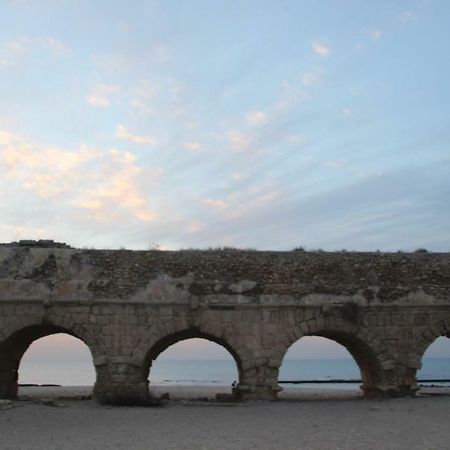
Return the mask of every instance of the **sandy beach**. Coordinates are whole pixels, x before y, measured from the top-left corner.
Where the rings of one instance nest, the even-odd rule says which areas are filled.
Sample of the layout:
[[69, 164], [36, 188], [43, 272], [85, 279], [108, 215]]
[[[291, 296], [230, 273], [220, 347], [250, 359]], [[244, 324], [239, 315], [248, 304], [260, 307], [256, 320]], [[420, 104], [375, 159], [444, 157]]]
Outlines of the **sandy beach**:
[[[27, 450], [130, 449], [134, 450], [155, 449], [215, 450], [264, 449], [276, 450], [313, 449], [423, 449], [435, 450], [450, 448], [448, 426], [450, 415], [450, 396], [443, 394], [431, 394], [418, 397], [387, 400], [366, 400], [359, 398], [357, 391], [291, 390], [291, 396], [299, 393], [304, 400], [283, 400], [276, 402], [220, 403], [192, 400], [192, 398], [207, 397], [212, 389], [179, 387], [169, 389], [171, 396], [182, 400], [166, 402], [163, 407], [112, 407], [99, 405], [92, 400], [69, 400], [70, 395], [78, 398], [89, 393], [89, 388], [36, 388], [21, 388], [21, 400], [3, 403], [0, 409], [1, 450]], [[168, 391], [168, 386], [162, 386], [160, 391]]]

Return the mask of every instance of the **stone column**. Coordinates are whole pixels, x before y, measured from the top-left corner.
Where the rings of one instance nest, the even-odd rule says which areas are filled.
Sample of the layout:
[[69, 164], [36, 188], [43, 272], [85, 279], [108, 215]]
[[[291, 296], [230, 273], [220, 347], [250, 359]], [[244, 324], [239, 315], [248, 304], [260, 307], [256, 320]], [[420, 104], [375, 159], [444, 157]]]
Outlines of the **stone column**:
[[414, 396], [418, 388], [415, 378], [415, 370], [406, 368], [404, 361], [399, 360], [384, 362], [378, 373], [377, 379], [373, 380], [367, 378], [362, 370], [362, 383], [361, 388], [366, 398], [390, 398], [410, 396]]
[[17, 397], [18, 391], [18, 375], [17, 364], [12, 361], [5, 361], [2, 357], [0, 360], [0, 399], [13, 399]]
[[152, 400], [149, 395], [148, 380], [143, 380], [142, 373], [142, 368], [135, 365], [126, 360], [120, 361], [120, 357], [106, 363], [96, 364], [97, 378], [94, 388], [94, 398], [101, 403], [117, 405], [152, 405]]
[[281, 390], [278, 385], [278, 368], [270, 365], [268, 358], [255, 358], [257, 359], [247, 361], [242, 364], [242, 374], [240, 382], [234, 391], [238, 397], [243, 400], [275, 400], [279, 391]]

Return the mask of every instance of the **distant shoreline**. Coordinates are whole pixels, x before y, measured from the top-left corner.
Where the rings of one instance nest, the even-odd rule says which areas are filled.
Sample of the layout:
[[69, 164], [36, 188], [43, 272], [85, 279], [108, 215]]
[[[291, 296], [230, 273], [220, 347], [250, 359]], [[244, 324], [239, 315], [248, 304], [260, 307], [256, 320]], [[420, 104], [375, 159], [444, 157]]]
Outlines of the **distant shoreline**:
[[[197, 401], [214, 401], [217, 394], [231, 394], [231, 386], [168, 385], [152, 384], [149, 390], [151, 395], [157, 398], [162, 396], [168, 400]], [[93, 386], [69, 386], [30, 385], [26, 386], [19, 386], [19, 400], [40, 400], [44, 399], [63, 400], [88, 400], [92, 399]], [[363, 399], [363, 392], [357, 387], [349, 389], [342, 389], [322, 386], [320, 387], [292, 387], [287, 389], [283, 389], [278, 395], [280, 401], [286, 400], [293, 401], [355, 399]], [[418, 395], [434, 395], [445, 396], [450, 395], [450, 386], [423, 386]]]

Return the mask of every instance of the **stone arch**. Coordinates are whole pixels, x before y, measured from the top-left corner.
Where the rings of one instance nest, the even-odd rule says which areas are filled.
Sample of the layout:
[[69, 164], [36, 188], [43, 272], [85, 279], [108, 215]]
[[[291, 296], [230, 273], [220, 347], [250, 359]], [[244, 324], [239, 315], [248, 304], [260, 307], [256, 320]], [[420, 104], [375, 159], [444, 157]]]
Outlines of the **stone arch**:
[[450, 318], [446, 319], [443, 319], [426, 328], [418, 337], [416, 341], [415, 351], [415, 355], [421, 360], [424, 354], [430, 345], [439, 337], [443, 336], [450, 337]]
[[321, 321], [308, 321], [308, 325], [306, 329], [304, 323], [294, 326], [289, 335], [281, 351], [278, 356], [278, 370], [289, 348], [300, 339], [305, 336], [318, 336], [330, 339], [345, 347], [352, 356], [359, 368], [361, 373], [361, 388], [365, 395], [369, 397], [374, 397], [390, 395], [389, 389], [391, 388], [390, 375], [395, 364], [394, 359], [384, 347], [381, 340], [367, 330], [351, 326], [329, 327]]
[[79, 339], [87, 345], [92, 355], [95, 364], [97, 365], [97, 361], [105, 360], [106, 348], [106, 343], [99, 328], [96, 324], [88, 324], [84, 323], [80, 320], [76, 320], [76, 315], [69, 314], [58, 314], [57, 317], [27, 316], [24, 314], [15, 317], [3, 324], [0, 334], [0, 346], [15, 334], [27, 328], [35, 327], [45, 329], [45, 327], [66, 330], [64, 331], [57, 331], [53, 333], [44, 334], [35, 339], [35, 340], [48, 335], [58, 333], [66, 333]]
[[405, 380], [414, 390], [418, 390], [417, 383], [417, 377], [416, 379], [417, 372], [422, 366], [422, 361], [425, 353], [430, 346], [434, 343], [436, 339], [442, 336], [450, 337], [450, 318], [442, 319], [435, 323], [429, 326], [416, 337], [414, 349], [411, 352], [407, 365]]
[[226, 349], [232, 356], [236, 364], [239, 377], [239, 382], [241, 382], [243, 378], [243, 371], [242, 360], [237, 349], [224, 338], [202, 331], [198, 328], [194, 327], [190, 327], [164, 336], [153, 342], [153, 343], [148, 350], [143, 361], [142, 370], [142, 377], [147, 381], [153, 361], [170, 346], [187, 339], [196, 338], [206, 339], [219, 345]]
[[95, 356], [97, 352], [97, 346], [92, 343], [89, 335], [84, 327], [78, 327], [68, 328], [48, 322], [34, 323], [29, 323], [22, 321], [20, 326], [9, 324], [8, 330], [14, 329], [7, 337], [0, 342], [0, 398], [16, 398], [18, 389], [18, 375], [20, 363], [23, 356], [26, 351], [33, 342], [43, 337], [49, 336], [53, 334], [64, 333], [72, 336], [82, 341], [89, 349], [92, 355], [97, 378], [98, 378], [98, 370], [95, 363]]

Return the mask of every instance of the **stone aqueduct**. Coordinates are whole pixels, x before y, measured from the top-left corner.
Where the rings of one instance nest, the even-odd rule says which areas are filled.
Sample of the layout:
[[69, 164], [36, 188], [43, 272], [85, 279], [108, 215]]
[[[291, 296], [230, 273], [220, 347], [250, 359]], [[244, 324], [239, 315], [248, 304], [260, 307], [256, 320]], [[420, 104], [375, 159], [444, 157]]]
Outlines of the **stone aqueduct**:
[[347, 348], [360, 367], [363, 391], [368, 396], [399, 396], [413, 394], [417, 388], [415, 376], [425, 350], [437, 337], [450, 333], [450, 254], [275, 252], [226, 250], [222, 251], [174, 251], [80, 250], [50, 241], [23, 241], [0, 245], [0, 398], [14, 398], [17, 394], [18, 369], [22, 355], [34, 340], [55, 333], [64, 332], [79, 338], [90, 348], [97, 374], [94, 395], [101, 402], [139, 404], [148, 400], [148, 376], [152, 361], [167, 347], [185, 338], [202, 337], [222, 345], [232, 354], [238, 367], [239, 379], [236, 394], [244, 399], [275, 399], [278, 391], [278, 370], [289, 346], [305, 335], [317, 335], [333, 339]]

